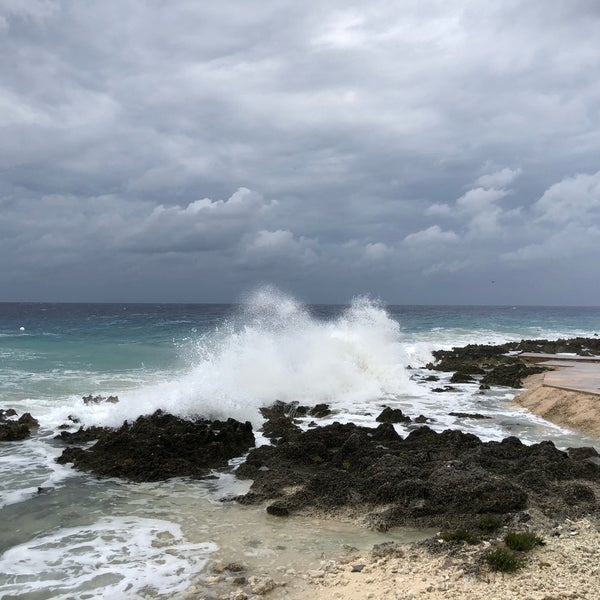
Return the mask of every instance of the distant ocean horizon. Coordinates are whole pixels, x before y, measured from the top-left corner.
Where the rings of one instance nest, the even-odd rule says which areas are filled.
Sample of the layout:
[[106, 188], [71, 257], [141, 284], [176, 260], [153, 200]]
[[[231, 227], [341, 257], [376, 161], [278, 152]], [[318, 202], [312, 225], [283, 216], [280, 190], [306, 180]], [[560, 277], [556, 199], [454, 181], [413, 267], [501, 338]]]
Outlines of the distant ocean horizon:
[[[345, 304], [304, 304], [272, 288], [262, 288], [241, 304], [0, 302], [0, 408], [32, 413], [40, 422], [40, 429], [27, 441], [0, 444], [0, 522], [4, 524], [0, 544], [0, 596], [26, 598], [170, 597], [183, 591], [218, 557], [283, 565], [348, 543], [360, 545], [382, 540], [374, 534], [320, 525], [317, 533], [308, 522], [289, 520], [284, 529], [256, 509], [218, 502], [219, 497], [243, 491], [246, 483], [237, 481], [231, 473], [219, 473], [214, 480], [134, 484], [113, 480], [100, 480], [55, 462], [63, 447], [53, 439], [59, 426], [76, 416], [83, 425], [114, 426], [160, 409], [182, 416], [231, 417], [252, 422], [259, 443], [266, 443], [259, 430], [262, 420], [258, 409], [279, 400], [330, 404], [334, 413], [321, 424], [336, 421], [375, 426], [375, 415], [385, 403], [412, 416], [423, 414], [435, 418], [434, 429], [461, 428], [487, 440], [516, 435], [528, 443], [551, 438], [559, 447], [600, 444], [598, 440], [561, 429], [509, 403], [517, 391], [501, 387], [481, 395], [476, 384], [466, 384], [457, 392], [436, 395], [431, 384], [421, 382], [433, 350], [468, 344], [599, 335], [600, 307], [389, 305], [359, 297]], [[83, 395], [118, 395], [118, 404], [84, 405]], [[449, 412], [484, 413], [489, 420], [459, 420]], [[398, 433], [406, 435], [405, 425], [397, 425]], [[253, 543], [257, 537], [263, 541], [259, 550]], [[385, 534], [400, 539], [405, 532]]]

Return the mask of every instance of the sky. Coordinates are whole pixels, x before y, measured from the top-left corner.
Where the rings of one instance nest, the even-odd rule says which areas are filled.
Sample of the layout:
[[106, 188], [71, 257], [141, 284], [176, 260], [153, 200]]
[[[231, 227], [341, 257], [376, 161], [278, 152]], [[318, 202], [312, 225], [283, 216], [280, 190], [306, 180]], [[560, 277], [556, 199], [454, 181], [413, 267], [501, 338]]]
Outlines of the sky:
[[461, 0], [326, 0], [304, 2], [281, 0], [202, 2], [195, 0], [0, 0], [0, 301], [234, 302], [259, 285], [270, 284], [307, 302], [344, 303], [365, 294], [391, 304], [491, 304], [600, 305], [600, 3], [595, 0], [546, 0], [542, 2]]

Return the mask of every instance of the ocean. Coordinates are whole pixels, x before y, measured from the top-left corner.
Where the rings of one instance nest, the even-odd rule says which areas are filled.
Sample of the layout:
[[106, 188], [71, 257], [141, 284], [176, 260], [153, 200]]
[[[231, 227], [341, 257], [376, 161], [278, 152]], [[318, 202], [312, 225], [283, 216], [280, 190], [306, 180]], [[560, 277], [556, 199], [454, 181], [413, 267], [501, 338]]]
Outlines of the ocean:
[[[550, 438], [560, 447], [600, 444], [599, 440], [561, 429], [509, 403], [517, 391], [502, 387], [480, 394], [476, 384], [463, 384], [457, 392], [435, 394], [431, 389], [445, 382], [420, 382], [433, 350], [473, 343], [499, 343], [510, 340], [588, 336], [600, 333], [600, 308], [556, 307], [514, 307], [390, 306], [362, 297], [344, 305], [305, 305], [279, 291], [265, 287], [237, 305], [175, 304], [76, 304], [0, 303], [0, 408], [29, 412], [40, 421], [40, 429], [27, 441], [0, 443], [0, 597], [24, 599], [173, 598], [207, 574], [213, 561], [241, 562], [258, 572], [273, 570], [281, 573], [339, 551], [344, 544], [366, 547], [380, 541], [416, 539], [422, 532], [401, 529], [383, 534], [359, 529], [349, 524], [298, 517], [283, 520], [265, 514], [263, 508], [242, 506], [221, 499], [247, 491], [249, 482], [237, 481], [231, 472], [215, 473], [213, 478], [199, 481], [179, 480], [140, 484], [111, 479], [102, 480], [55, 463], [63, 448], [54, 438], [58, 427], [74, 415], [85, 425], [116, 426], [159, 408], [181, 416], [232, 417], [261, 426], [260, 408], [279, 400], [304, 404], [329, 403], [334, 413], [319, 423], [352, 422], [372, 427], [383, 405], [401, 408], [407, 415], [435, 417], [434, 429], [460, 428], [492, 441], [515, 434], [528, 444]], [[84, 405], [83, 395], [118, 395], [118, 404]], [[458, 419], [449, 412], [478, 412], [492, 418], [484, 420]], [[401, 435], [406, 433], [405, 425], [396, 426]], [[257, 443], [267, 443], [257, 431]]]

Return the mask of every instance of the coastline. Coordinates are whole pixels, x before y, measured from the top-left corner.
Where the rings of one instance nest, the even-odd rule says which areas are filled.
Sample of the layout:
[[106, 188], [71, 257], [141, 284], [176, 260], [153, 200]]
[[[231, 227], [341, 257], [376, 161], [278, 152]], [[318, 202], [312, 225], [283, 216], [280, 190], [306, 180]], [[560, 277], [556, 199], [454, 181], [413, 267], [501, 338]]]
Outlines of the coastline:
[[[454, 599], [458, 600], [511, 599], [554, 600], [572, 598], [591, 600], [600, 597], [600, 586], [598, 560], [600, 552], [600, 535], [596, 524], [587, 519], [551, 525], [537, 520], [534, 515], [532, 520], [537, 525], [528, 527], [542, 535], [545, 544], [529, 553], [526, 565], [515, 574], [495, 573], [481, 563], [476, 547], [446, 542], [440, 543], [444, 548], [437, 554], [417, 543], [399, 547], [396, 555], [378, 556], [374, 553], [329, 562], [323, 565], [321, 572], [310, 572], [304, 576], [304, 585], [289, 589], [281, 588], [281, 593], [272, 596], [297, 600], [309, 598], [316, 600], [369, 600], [399, 600], [421, 598], [432, 600]], [[363, 564], [364, 568], [359, 572], [353, 571], [354, 564]]]
[[491, 570], [483, 558], [487, 551], [499, 544], [509, 528], [505, 526], [494, 537], [472, 546], [462, 542], [447, 542], [436, 536], [426, 541], [403, 544], [384, 544], [363, 550], [348, 548], [333, 557], [322, 556], [309, 570], [289, 569], [276, 573], [247, 573], [242, 586], [236, 585], [234, 577], [224, 578], [213, 575], [205, 578], [203, 584], [192, 586], [185, 594], [174, 596], [175, 600], [257, 600], [261, 597], [294, 600], [414, 600], [418, 598], [429, 600], [561, 600], [565, 599], [596, 600], [600, 595], [600, 534], [597, 521], [590, 517], [577, 520], [554, 521], [535, 510], [527, 511], [528, 521], [514, 524], [513, 528], [537, 534], [544, 543], [525, 555], [525, 565], [515, 573], [502, 573]]
[[[273, 598], [328, 600], [399, 600], [421, 598], [432, 600], [454, 599], [458, 600], [509, 599], [554, 600], [572, 598], [590, 600], [600, 597], [600, 533], [598, 520], [591, 516], [579, 519], [550, 519], [537, 509], [528, 509], [514, 522], [503, 527], [495, 537], [471, 546], [463, 542], [445, 542], [437, 535], [424, 542], [397, 544], [383, 554], [377, 546], [370, 550], [347, 549], [333, 557], [322, 557], [318, 568], [305, 571], [287, 572], [281, 580], [271, 579], [274, 586], [267, 595]], [[558, 387], [544, 383], [545, 376], [557, 370], [528, 376], [523, 382], [525, 391], [515, 396], [512, 402], [557, 425], [600, 438], [600, 394]], [[508, 529], [535, 533], [544, 543], [527, 555], [525, 566], [514, 574], [504, 574], [491, 570], [483, 558], [488, 550], [501, 543]], [[560, 365], [552, 365], [561, 372], [561, 379], [576, 388], [579, 383], [576, 371]], [[241, 588], [218, 598], [237, 600], [261, 596], [261, 591], [250, 597]]]
[[513, 399], [514, 403], [545, 419], [559, 426], [592, 436], [600, 437], [600, 394], [595, 394], [588, 391], [578, 391], [545, 385], [544, 380], [547, 374], [543, 373], [530, 376], [524, 380], [525, 391], [519, 394]]

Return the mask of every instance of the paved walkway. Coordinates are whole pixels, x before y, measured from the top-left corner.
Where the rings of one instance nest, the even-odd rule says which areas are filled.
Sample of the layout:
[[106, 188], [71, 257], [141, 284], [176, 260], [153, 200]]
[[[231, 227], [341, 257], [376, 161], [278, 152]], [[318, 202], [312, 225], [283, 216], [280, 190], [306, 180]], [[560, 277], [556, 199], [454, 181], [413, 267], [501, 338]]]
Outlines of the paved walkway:
[[570, 355], [531, 353], [523, 353], [519, 355], [533, 362], [538, 362], [544, 365], [557, 368], [544, 374], [543, 385], [568, 390], [600, 395], [600, 357], [582, 357]]

